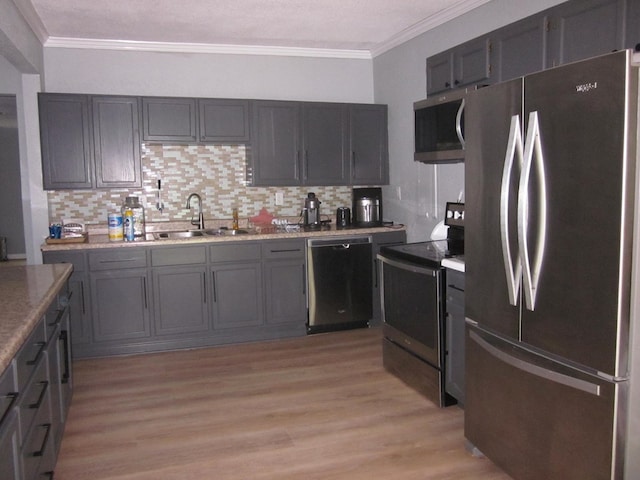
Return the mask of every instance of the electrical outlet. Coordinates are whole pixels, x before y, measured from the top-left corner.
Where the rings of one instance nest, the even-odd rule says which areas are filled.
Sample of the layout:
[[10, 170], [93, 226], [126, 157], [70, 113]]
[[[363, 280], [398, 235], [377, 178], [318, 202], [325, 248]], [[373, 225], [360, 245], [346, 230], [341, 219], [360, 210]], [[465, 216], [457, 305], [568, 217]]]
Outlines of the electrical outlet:
[[284, 193], [281, 191], [279, 191], [275, 193], [275, 205], [278, 206], [282, 206], [284, 203]]

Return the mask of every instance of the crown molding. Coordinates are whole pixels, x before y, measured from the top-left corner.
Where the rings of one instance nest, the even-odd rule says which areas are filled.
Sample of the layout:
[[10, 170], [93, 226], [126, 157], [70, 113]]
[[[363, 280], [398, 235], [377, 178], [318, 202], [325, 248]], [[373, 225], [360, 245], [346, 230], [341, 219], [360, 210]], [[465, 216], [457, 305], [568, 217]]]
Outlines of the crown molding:
[[40, 42], [42, 45], [50, 37], [42, 21], [36, 12], [31, 2], [27, 0], [11, 0], [16, 7]]
[[441, 11], [437, 14], [423, 20], [404, 30], [393, 36], [389, 39], [379, 44], [370, 51], [373, 58], [382, 54], [424, 33], [445, 23], [478, 7], [490, 1], [491, 0], [464, 0]]
[[353, 50], [331, 49], [271, 46], [249, 45], [232, 45], [188, 43], [154, 42], [90, 39], [83, 39], [59, 37], [49, 37], [44, 43], [44, 47], [49, 48], [100, 49], [128, 51], [141, 51], [171, 53], [191, 53], [253, 55], [308, 57], [345, 58], [354, 59], [371, 59], [371, 53], [367, 50]]

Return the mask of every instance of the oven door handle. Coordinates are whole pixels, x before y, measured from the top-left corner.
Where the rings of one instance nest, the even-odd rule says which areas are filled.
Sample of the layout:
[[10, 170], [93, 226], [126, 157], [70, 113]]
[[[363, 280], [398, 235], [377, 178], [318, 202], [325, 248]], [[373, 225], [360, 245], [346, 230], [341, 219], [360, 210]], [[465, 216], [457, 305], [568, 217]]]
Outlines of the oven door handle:
[[411, 263], [407, 263], [393, 259], [388, 258], [382, 255], [383, 254], [378, 254], [377, 257], [381, 262], [395, 267], [415, 273], [428, 275], [434, 277], [438, 274], [439, 269], [433, 269], [428, 267], [420, 266]]

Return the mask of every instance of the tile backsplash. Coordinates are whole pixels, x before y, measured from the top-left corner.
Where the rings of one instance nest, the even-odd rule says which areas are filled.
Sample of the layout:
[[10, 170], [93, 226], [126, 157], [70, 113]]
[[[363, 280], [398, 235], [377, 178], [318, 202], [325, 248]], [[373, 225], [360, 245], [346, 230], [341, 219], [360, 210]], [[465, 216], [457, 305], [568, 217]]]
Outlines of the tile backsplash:
[[[134, 189], [66, 190], [48, 191], [49, 216], [50, 222], [58, 222], [62, 219], [78, 219], [89, 225], [107, 225], [107, 214], [118, 212], [126, 196], [138, 196], [145, 208], [146, 222], [180, 221], [189, 220], [193, 212], [185, 208], [189, 194], [195, 192], [202, 196], [205, 219], [226, 219], [231, 217], [233, 206], [238, 208], [240, 217], [251, 217], [257, 215], [263, 206], [273, 215], [290, 217], [299, 215], [308, 191], [314, 191], [321, 201], [321, 214], [333, 217], [337, 208], [351, 205], [351, 188], [346, 186], [330, 187], [249, 187], [246, 182], [247, 148], [243, 145], [186, 145], [142, 144], [142, 188]], [[162, 181], [161, 194], [165, 209], [161, 211], [156, 208], [157, 179]], [[275, 192], [283, 192], [284, 205], [275, 206]]]

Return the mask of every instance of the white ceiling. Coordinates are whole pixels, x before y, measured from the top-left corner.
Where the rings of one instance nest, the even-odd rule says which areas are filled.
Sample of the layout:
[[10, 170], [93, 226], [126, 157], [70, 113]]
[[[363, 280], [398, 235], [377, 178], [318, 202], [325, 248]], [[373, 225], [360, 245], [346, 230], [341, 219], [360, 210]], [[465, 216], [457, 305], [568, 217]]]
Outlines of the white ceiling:
[[71, 46], [93, 48], [114, 48], [197, 51], [235, 48], [250, 53], [273, 53], [279, 49], [292, 54], [332, 56], [374, 56], [485, 3], [490, 0], [181, 0], [13, 0], [45, 46]]

